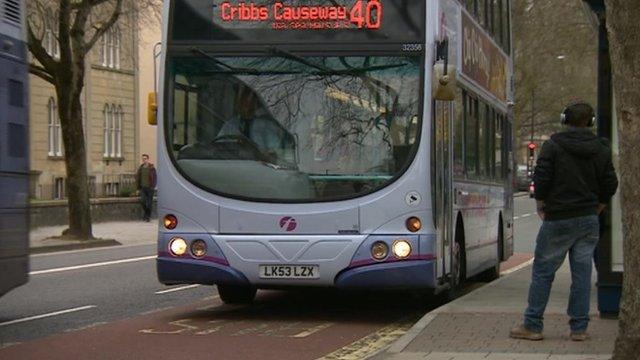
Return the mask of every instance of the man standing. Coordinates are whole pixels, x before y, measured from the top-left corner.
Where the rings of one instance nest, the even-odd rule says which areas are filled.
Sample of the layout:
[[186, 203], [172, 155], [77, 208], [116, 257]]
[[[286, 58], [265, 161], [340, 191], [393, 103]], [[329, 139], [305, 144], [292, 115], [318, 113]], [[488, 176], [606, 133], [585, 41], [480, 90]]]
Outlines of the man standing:
[[589, 320], [592, 261], [594, 251], [599, 239], [599, 224], [598, 217], [617, 190], [618, 182], [612, 162], [609, 144], [606, 140], [596, 137], [589, 128], [595, 124], [595, 114], [593, 108], [585, 102], [573, 102], [566, 107], [561, 116], [562, 124], [567, 126], [565, 131], [555, 134], [543, 145], [534, 174], [535, 194], [538, 214], [544, 222], [537, 237], [532, 277], [523, 324], [511, 330], [510, 334], [512, 338], [531, 340], [543, 340], [543, 317], [556, 271], [563, 263], [568, 251], [572, 277], [572, 282], [567, 312], [570, 317], [571, 339], [575, 341], [585, 341], [588, 337], [586, 332]]
[[143, 153], [142, 158], [143, 162], [138, 169], [136, 176], [137, 188], [139, 192], [140, 200], [144, 214], [142, 219], [146, 222], [150, 222], [154, 192], [156, 185], [156, 171], [153, 164], [149, 162], [149, 155]]

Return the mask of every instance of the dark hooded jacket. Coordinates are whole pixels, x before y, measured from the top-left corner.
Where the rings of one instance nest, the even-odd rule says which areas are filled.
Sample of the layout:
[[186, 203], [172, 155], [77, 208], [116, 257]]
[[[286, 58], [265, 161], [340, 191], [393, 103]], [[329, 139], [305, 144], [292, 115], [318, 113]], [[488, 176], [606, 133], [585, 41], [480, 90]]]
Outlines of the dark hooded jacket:
[[570, 128], [569, 130], [553, 135], [550, 140], [544, 143], [538, 159], [533, 179], [535, 186], [535, 196], [537, 200], [543, 200], [545, 204], [544, 211], [548, 221], [559, 220], [597, 214], [598, 203], [607, 204], [617, 190], [618, 182], [612, 162], [611, 149], [607, 140], [596, 136], [587, 128]]

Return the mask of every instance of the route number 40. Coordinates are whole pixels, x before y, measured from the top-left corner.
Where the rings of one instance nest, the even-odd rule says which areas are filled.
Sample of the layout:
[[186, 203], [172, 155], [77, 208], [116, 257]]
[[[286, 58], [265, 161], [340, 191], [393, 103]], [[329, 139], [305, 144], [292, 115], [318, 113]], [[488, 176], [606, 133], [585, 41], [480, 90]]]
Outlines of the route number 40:
[[350, 21], [358, 26], [358, 28], [379, 29], [381, 25], [382, 13], [383, 12], [382, 5], [379, 0], [370, 0], [368, 1], [358, 0], [351, 9], [350, 14]]

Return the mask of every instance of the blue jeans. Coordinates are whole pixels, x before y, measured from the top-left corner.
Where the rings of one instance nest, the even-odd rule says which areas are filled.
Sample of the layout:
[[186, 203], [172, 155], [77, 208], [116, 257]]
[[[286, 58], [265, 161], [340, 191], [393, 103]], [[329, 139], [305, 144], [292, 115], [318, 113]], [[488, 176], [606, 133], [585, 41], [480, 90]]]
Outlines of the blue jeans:
[[154, 188], [148, 188], [142, 187], [140, 190], [140, 202], [142, 207], [143, 213], [143, 218], [145, 221], [150, 219], [152, 210], [154, 193]]
[[531, 331], [541, 332], [543, 328], [543, 317], [556, 271], [563, 263], [568, 251], [570, 262], [572, 282], [567, 313], [571, 317], [570, 324], [572, 332], [582, 332], [586, 330], [589, 322], [590, 298], [593, 253], [599, 239], [599, 221], [597, 215], [589, 216], [557, 221], [544, 221], [537, 238], [531, 285], [529, 290], [528, 305], [524, 317], [524, 326]]

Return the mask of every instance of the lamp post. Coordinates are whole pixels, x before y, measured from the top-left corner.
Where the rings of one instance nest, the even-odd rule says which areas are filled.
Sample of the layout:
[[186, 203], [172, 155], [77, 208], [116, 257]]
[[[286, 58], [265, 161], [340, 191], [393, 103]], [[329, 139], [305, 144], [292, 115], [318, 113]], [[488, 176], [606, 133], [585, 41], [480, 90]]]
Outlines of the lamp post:
[[527, 164], [527, 176], [531, 175], [533, 164], [533, 158], [530, 152], [532, 150], [530, 147], [531, 144], [534, 144], [535, 122], [535, 86], [531, 93], [531, 116], [530, 120], [531, 122], [531, 126], [530, 141], [528, 145]]

